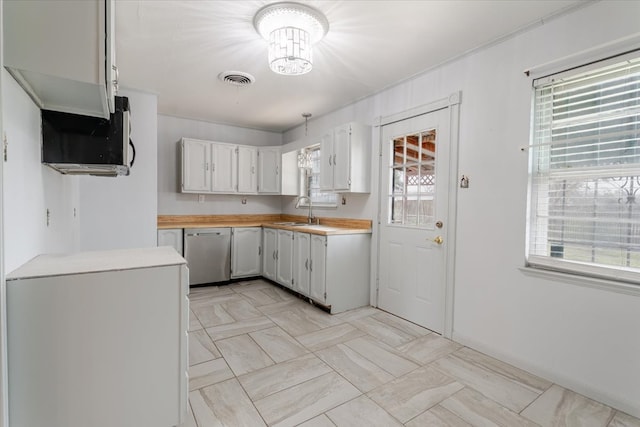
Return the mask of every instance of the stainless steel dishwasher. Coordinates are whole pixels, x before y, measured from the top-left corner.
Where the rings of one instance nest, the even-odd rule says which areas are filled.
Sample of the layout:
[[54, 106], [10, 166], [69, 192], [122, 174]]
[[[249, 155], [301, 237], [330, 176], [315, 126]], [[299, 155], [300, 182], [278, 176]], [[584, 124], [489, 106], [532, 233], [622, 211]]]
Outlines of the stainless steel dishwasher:
[[184, 244], [185, 259], [187, 260], [189, 271], [189, 279], [190, 285], [227, 281], [230, 279], [230, 256], [231, 228], [197, 228], [195, 229], [185, 229]]

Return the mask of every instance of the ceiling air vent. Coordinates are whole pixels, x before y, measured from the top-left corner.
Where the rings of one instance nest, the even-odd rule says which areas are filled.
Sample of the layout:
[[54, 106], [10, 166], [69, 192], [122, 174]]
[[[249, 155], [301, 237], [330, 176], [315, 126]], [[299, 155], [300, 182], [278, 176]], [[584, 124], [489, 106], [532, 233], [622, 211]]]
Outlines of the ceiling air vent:
[[247, 73], [236, 71], [226, 71], [219, 74], [218, 77], [222, 82], [232, 85], [237, 86], [246, 86], [250, 85], [255, 82], [255, 78], [251, 75]]

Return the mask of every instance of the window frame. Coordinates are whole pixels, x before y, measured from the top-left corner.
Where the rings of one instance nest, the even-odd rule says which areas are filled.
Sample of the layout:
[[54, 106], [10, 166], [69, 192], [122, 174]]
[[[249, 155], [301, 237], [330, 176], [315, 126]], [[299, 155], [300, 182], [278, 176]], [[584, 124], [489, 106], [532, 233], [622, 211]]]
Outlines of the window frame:
[[[640, 61], [640, 50], [608, 58], [601, 61], [597, 61], [539, 78], [532, 81], [531, 115], [530, 134], [527, 207], [526, 226], [525, 270], [537, 270], [555, 277], [559, 275], [581, 277], [583, 281], [599, 281], [602, 287], [610, 289], [617, 286], [628, 290], [630, 285], [635, 291], [640, 292], [640, 267], [631, 267], [611, 265], [595, 262], [584, 262], [551, 256], [551, 248], [547, 255], [532, 254], [532, 229], [540, 225], [536, 223], [537, 205], [537, 193], [534, 188], [534, 178], [536, 174], [536, 162], [541, 156], [535, 151], [545, 144], [536, 145], [536, 130], [539, 123], [536, 114], [536, 95], [539, 88], [552, 86], [554, 79], [569, 79], [589, 72], [603, 69], [611, 65], [631, 60]], [[616, 166], [611, 165], [593, 168], [596, 170], [607, 170], [613, 177], [617, 173], [624, 173], [627, 168], [631, 176], [640, 177], [640, 163], [630, 165]], [[563, 171], [549, 172], [548, 177], [554, 177], [571, 176], [571, 170], [567, 169]], [[586, 178], [588, 174], [584, 174], [585, 179], [602, 179], [595, 173]], [[551, 160], [551, 154], [546, 154], [546, 161]], [[546, 233], [549, 233], [550, 225], [546, 225]], [[594, 216], [598, 212], [594, 207]]]
[[[337, 209], [339, 197], [338, 193], [319, 190], [319, 181], [320, 169], [319, 165], [321, 145], [319, 144], [313, 144], [315, 145], [308, 146], [300, 150], [298, 154], [304, 154], [313, 155], [314, 152], [317, 153], [317, 162], [318, 166], [317, 171], [313, 172], [314, 169], [298, 168], [299, 188], [300, 189], [299, 194], [300, 197], [309, 197], [312, 202], [313, 209]], [[330, 195], [335, 200], [332, 202], [328, 202], [320, 200], [314, 196], [309, 182], [314, 174], [318, 177], [318, 188], [317, 192], [322, 194], [325, 198]], [[304, 198], [300, 203], [299, 207], [308, 207], [308, 201]]]

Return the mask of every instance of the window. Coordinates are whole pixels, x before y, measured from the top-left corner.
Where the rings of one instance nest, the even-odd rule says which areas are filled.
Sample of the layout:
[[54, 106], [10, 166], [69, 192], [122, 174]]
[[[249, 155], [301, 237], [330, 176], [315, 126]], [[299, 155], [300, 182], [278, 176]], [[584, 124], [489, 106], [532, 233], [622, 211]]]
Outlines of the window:
[[435, 168], [436, 144], [436, 129], [431, 129], [419, 133], [400, 136], [390, 141], [390, 148], [391, 152], [389, 169], [391, 187], [389, 191], [389, 224], [419, 227], [423, 228], [431, 226], [434, 220], [434, 201], [436, 173]]
[[574, 72], [572, 76], [557, 75], [534, 82], [534, 102], [533, 109], [527, 261], [532, 266], [640, 283], [640, 57], [605, 66], [586, 72]]
[[[302, 195], [307, 196], [311, 199], [314, 207], [337, 207], [338, 195], [335, 193], [323, 191], [320, 190], [320, 145], [315, 145], [303, 149], [301, 154], [305, 157], [306, 168], [301, 168], [302, 184]], [[303, 206], [307, 205], [303, 201]]]

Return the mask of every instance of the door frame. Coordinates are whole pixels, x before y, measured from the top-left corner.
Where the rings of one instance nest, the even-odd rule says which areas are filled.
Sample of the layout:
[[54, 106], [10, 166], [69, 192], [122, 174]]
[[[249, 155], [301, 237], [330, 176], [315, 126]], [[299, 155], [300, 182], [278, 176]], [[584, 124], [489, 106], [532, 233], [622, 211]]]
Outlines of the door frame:
[[373, 224], [373, 232], [376, 236], [376, 242], [372, 247], [372, 256], [371, 271], [372, 283], [371, 302], [373, 306], [378, 307], [380, 263], [380, 229], [383, 198], [380, 193], [383, 183], [383, 174], [386, 170], [382, 165], [383, 133], [382, 128], [387, 125], [440, 110], [447, 109], [449, 113], [449, 133], [450, 137], [449, 146], [449, 185], [447, 221], [448, 227], [444, 274], [445, 280], [444, 321], [443, 336], [451, 340], [453, 332], [454, 307], [455, 266], [457, 203], [458, 189], [458, 160], [459, 138], [459, 115], [461, 99], [461, 92], [459, 91], [451, 94], [447, 97], [398, 113], [376, 118], [373, 130], [373, 141], [378, 141], [378, 159], [372, 161], [372, 167], [377, 167], [378, 173], [378, 181], [373, 180], [374, 188], [372, 192], [377, 199], [377, 217]]

